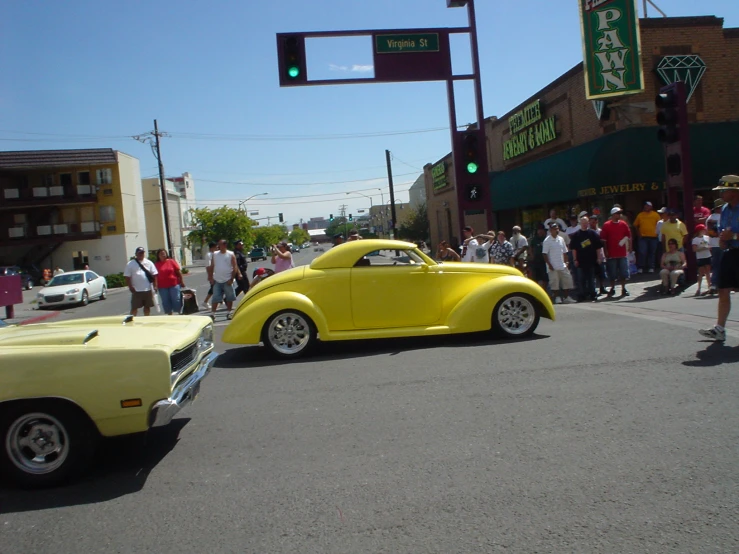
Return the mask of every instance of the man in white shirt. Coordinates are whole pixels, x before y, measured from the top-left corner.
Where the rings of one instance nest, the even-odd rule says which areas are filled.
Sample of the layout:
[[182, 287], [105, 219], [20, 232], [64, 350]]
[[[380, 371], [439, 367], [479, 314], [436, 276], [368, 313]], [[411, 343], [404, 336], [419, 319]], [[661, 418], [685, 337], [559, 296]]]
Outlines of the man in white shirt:
[[146, 258], [146, 250], [142, 247], [137, 247], [135, 251], [135, 258], [129, 261], [125, 268], [124, 273], [126, 284], [131, 294], [131, 304], [130, 315], [136, 316], [139, 308], [143, 307], [144, 315], [149, 317], [151, 307], [155, 306], [153, 294], [157, 294], [157, 270], [154, 264]]
[[[573, 281], [568, 268], [568, 261], [567, 257], [568, 249], [563, 238], [559, 234], [559, 225], [556, 223], [551, 223], [549, 229], [549, 236], [543, 241], [542, 251], [548, 269], [549, 285], [556, 304], [569, 303], [577, 302], [568, 295], [573, 286]], [[559, 290], [559, 296], [555, 295]]]
[[557, 217], [557, 213], [555, 209], [551, 209], [550, 212], [550, 217], [543, 222], [547, 230], [549, 229], [552, 223], [557, 223], [560, 230], [566, 229], [566, 224], [562, 219]]
[[211, 318], [215, 321], [215, 315], [218, 304], [225, 300], [227, 311], [226, 318], [230, 320], [232, 316], [231, 310], [236, 297], [233, 285], [235, 278], [240, 275], [236, 260], [235, 254], [227, 249], [227, 240], [221, 239], [218, 244], [218, 250], [213, 253], [210, 265], [208, 271], [208, 278], [213, 288], [212, 307]]
[[[463, 240], [461, 256], [461, 262], [467, 262], [484, 261], [482, 260], [478, 260], [478, 256], [477, 256], [479, 245], [478, 241], [474, 238], [473, 234], [474, 232], [472, 227], [466, 226], [463, 230]], [[483, 263], [487, 263], [488, 259]]]

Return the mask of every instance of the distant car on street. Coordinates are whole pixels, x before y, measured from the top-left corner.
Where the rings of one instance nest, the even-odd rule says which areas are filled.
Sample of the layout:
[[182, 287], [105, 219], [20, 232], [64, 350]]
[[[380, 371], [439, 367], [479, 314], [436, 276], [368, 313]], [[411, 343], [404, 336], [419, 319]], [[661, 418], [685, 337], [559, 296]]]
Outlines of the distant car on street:
[[260, 247], [256, 247], [258, 248], [253, 248], [251, 252], [249, 253], [249, 257], [252, 262], [262, 260], [267, 260], [267, 257], [265, 249]]
[[34, 285], [34, 280], [32, 276], [17, 266], [0, 266], [0, 276], [5, 276], [20, 275], [22, 287], [26, 290], [31, 290]]
[[53, 278], [37, 295], [38, 308], [55, 307], [78, 304], [85, 306], [93, 299], [105, 300], [107, 293], [107, 282], [105, 278], [90, 270], [81, 270], [62, 273]]
[[292, 253], [296, 253], [300, 251], [300, 250], [299, 246], [293, 244], [289, 246]]

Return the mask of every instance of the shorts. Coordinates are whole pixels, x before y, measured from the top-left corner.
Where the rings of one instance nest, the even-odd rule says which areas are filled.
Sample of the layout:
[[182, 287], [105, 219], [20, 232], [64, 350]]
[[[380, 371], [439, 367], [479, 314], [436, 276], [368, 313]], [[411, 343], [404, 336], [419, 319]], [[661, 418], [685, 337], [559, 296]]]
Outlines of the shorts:
[[739, 289], [739, 248], [735, 248], [724, 250], [719, 268], [718, 283], [718, 289]]
[[238, 296], [242, 291], [246, 295], [250, 287], [248, 279], [244, 278], [244, 279], [234, 281], [236, 282], [235, 296]]
[[213, 290], [212, 303], [216, 304], [224, 301], [224, 295], [226, 302], [230, 303], [235, 301], [236, 297], [233, 285], [229, 285], [226, 281], [226, 283], [215, 282], [213, 285]]
[[548, 274], [549, 278], [550, 289], [553, 291], [564, 290], [569, 290], [573, 288], [573, 279], [568, 269], [564, 269], [562, 270], [549, 270]]
[[626, 257], [621, 258], [607, 258], [607, 269], [609, 278], [613, 281], [619, 279], [623, 279], [625, 280], [629, 278], [629, 272], [628, 261]]
[[151, 290], [147, 291], [137, 291], [132, 293], [131, 300], [131, 309], [136, 310], [140, 308], [150, 308], [154, 307], [154, 303], [153, 294]]
[[698, 268], [706, 266], [710, 266], [712, 261], [711, 257], [701, 259], [697, 259], [697, 266]]

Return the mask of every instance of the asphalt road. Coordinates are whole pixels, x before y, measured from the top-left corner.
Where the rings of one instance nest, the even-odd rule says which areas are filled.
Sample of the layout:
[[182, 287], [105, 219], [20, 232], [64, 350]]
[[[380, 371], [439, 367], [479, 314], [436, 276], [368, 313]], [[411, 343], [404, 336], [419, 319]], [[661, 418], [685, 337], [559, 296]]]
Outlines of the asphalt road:
[[168, 427], [147, 434], [145, 445], [135, 439], [107, 441], [92, 474], [76, 484], [48, 491], [0, 490], [0, 553], [144, 552], [279, 553], [532, 552], [699, 553], [739, 551], [737, 371], [739, 367], [739, 343], [735, 331], [724, 346], [701, 341], [690, 318], [676, 318], [666, 305], [649, 308], [605, 304], [558, 306], [558, 322], [543, 321], [534, 338], [520, 342], [498, 342], [485, 335], [324, 345], [310, 358], [288, 364], [276, 363], [259, 347], [234, 348], [218, 343], [223, 353], [196, 402]]

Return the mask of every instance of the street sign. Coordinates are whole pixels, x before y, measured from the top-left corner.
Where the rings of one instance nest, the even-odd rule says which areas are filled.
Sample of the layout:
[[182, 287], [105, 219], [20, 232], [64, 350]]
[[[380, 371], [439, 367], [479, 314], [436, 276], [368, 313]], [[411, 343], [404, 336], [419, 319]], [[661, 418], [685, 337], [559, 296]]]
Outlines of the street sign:
[[420, 33], [418, 34], [401, 34], [375, 35], [375, 50], [377, 54], [398, 53], [439, 52], [439, 37], [438, 33]]

